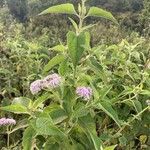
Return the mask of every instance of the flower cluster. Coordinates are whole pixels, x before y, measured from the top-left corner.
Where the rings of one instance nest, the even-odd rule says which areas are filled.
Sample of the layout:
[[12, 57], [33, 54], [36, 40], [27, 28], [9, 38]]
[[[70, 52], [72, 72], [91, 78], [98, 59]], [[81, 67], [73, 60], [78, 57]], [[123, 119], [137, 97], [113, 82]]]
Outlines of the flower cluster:
[[61, 77], [57, 74], [56, 73], [54, 74], [49, 75], [42, 80], [37, 80], [32, 83], [31, 82], [30, 89], [31, 93], [34, 95], [41, 91], [42, 89], [47, 88], [55, 88], [59, 86], [61, 82]]
[[[32, 83], [31, 82], [30, 89], [30, 90], [33, 95], [36, 94], [42, 90], [42, 89], [47, 88], [52, 88], [52, 89], [57, 87], [59, 86], [61, 82], [61, 77], [57, 74], [55, 73], [47, 76], [42, 80], [37, 80]], [[89, 100], [91, 97], [93, 93], [91, 88], [90, 87], [80, 86], [82, 87], [77, 87], [76, 92], [77, 95], [85, 100]]]
[[38, 93], [39, 92], [40, 92], [43, 87], [43, 81], [41, 80], [37, 80], [33, 82], [32, 82], [30, 86], [30, 90], [33, 95]]
[[7, 118], [1, 118], [0, 121], [0, 126], [13, 125], [17, 124], [15, 123], [17, 122], [13, 119]]
[[89, 100], [91, 98], [92, 94], [92, 89], [89, 87], [77, 87], [76, 92], [76, 94], [80, 97], [84, 98], [84, 100]]
[[44, 86], [47, 87], [55, 88], [59, 86], [61, 82], [61, 77], [57, 74], [53, 74], [48, 76], [43, 80], [44, 82]]

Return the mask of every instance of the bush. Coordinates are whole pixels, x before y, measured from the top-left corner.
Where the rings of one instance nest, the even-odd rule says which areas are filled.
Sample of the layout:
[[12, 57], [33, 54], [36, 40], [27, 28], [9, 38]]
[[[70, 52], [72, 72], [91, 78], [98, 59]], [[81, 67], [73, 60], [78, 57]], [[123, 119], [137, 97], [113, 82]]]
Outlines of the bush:
[[[15, 31], [11, 31], [11, 35], [7, 35], [4, 39], [2, 47], [7, 48], [8, 55], [4, 53], [1, 63], [2, 75], [2, 97], [8, 91], [8, 87], [13, 89], [9, 94], [12, 101], [8, 101], [4, 98], [2, 105], [1, 110], [15, 113], [20, 116], [13, 115], [17, 118], [17, 123], [14, 127], [1, 129], [7, 136], [7, 148], [20, 147], [25, 150], [36, 149], [75, 149], [87, 150], [93, 149], [97, 150], [118, 149], [141, 149], [149, 147], [149, 124], [150, 120], [149, 113], [150, 101], [149, 103], [150, 88], [149, 45], [146, 39], [140, 37], [137, 33], [133, 32], [127, 39], [120, 40], [118, 37], [107, 44], [111, 37], [106, 34], [102, 41], [93, 41], [91, 47], [91, 36], [87, 30], [94, 25], [83, 26], [83, 21], [87, 16], [94, 16], [106, 18], [117, 24], [116, 20], [109, 12], [93, 7], [87, 11], [90, 11], [86, 17], [86, 12], [85, 1], [83, 0], [77, 15], [73, 5], [69, 4], [59, 5], [44, 11], [39, 15], [50, 13], [64, 13], [76, 15], [79, 19], [78, 25], [74, 20], [70, 19], [75, 31], [68, 31], [66, 40], [58, 45], [50, 48], [53, 52], [47, 50], [48, 47], [47, 42], [47, 29], [44, 29], [46, 33], [40, 39], [36, 38], [31, 41], [26, 39], [21, 33], [25, 31], [23, 26], [16, 26]], [[15, 120], [3, 118], [0, 121], [1, 125], [12, 125], [16, 124]], [[15, 143], [21, 138], [19, 133], [23, 132], [22, 145]], [[113, 36], [114, 34], [110, 24], [109, 32]], [[51, 60], [48, 56], [51, 54], [55, 55]], [[16, 141], [12, 140], [16, 134]], [[98, 27], [101, 31], [103, 27]], [[95, 47], [93, 43], [98, 43]], [[16, 89], [23, 90], [18, 92]], [[12, 97], [12, 91], [15, 93]], [[114, 26], [113, 29], [118, 30]]]
[[[43, 149], [47, 150], [51, 149], [74, 150], [78, 149], [82, 150], [133, 149], [148, 149], [150, 145], [149, 131], [150, 116], [149, 118], [150, 103], [149, 99], [150, 93], [150, 59], [149, 38], [140, 37], [139, 33], [126, 29], [122, 24], [119, 28], [117, 21], [109, 12], [93, 7], [90, 9], [85, 7], [85, 0], [82, 0], [82, 4], [74, 10], [74, 6], [70, 4], [56, 6], [44, 11], [38, 16], [30, 18], [30, 21], [25, 24], [18, 23], [10, 17], [6, 22], [2, 14], [0, 29], [1, 46], [0, 53], [1, 57], [0, 62], [0, 106], [0, 117], [0, 128], [0, 149], [22, 149], [26, 150], [37, 149]], [[105, 22], [101, 23], [86, 25], [90, 22], [96, 23], [94, 19], [83, 22], [89, 16], [103, 17], [112, 21], [113, 24]], [[58, 16], [63, 20], [56, 20], [56, 15], [46, 16], [41, 16], [49, 13], [62, 12], [70, 15], [69, 21], [65, 21], [66, 16]], [[73, 21], [71, 14], [76, 16]], [[4, 7], [2, 11], [8, 11]], [[49, 22], [49, 19], [54, 20]]]

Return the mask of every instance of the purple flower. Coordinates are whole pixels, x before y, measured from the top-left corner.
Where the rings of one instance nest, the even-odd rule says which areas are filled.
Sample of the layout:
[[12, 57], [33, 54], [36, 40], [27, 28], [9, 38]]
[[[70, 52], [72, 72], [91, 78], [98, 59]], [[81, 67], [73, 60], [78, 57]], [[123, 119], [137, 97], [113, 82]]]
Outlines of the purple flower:
[[41, 80], [37, 80], [33, 82], [32, 82], [30, 86], [30, 90], [33, 95], [34, 95], [41, 91], [43, 87], [43, 81]]
[[55, 88], [59, 86], [61, 82], [61, 78], [58, 74], [54, 73], [56, 74], [47, 75], [49, 76], [45, 77], [43, 81], [44, 81], [44, 86], [48, 88], [51, 87], [51, 88]]
[[77, 87], [76, 92], [76, 94], [80, 97], [84, 98], [84, 100], [89, 100], [91, 98], [92, 94], [92, 89], [89, 87]]
[[15, 123], [17, 122], [13, 119], [7, 118], [1, 118], [0, 121], [0, 126], [13, 125], [17, 124]]
[[38, 93], [39, 92], [43, 89], [46, 88], [50, 88], [48, 87], [53, 88], [55, 88], [59, 86], [61, 82], [61, 77], [57, 74], [56, 73], [54, 74], [49, 75], [42, 80], [37, 80], [31, 83], [30, 88], [30, 90], [33, 95]]

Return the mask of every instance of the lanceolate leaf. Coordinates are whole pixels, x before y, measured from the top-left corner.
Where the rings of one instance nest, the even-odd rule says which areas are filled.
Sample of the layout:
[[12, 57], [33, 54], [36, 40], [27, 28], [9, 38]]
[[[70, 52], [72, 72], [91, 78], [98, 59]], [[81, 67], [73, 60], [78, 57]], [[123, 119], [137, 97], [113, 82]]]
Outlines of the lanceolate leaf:
[[97, 25], [95, 24], [91, 24], [93, 25], [88, 25], [82, 28], [82, 31], [88, 30], [89, 29]]
[[55, 150], [59, 150], [59, 144], [58, 144], [56, 139], [52, 137], [51, 137], [46, 141], [45, 145], [44, 150], [52, 150], [50, 149]]
[[91, 7], [89, 11], [87, 16], [91, 16], [100, 17], [110, 20], [115, 23], [118, 24], [117, 20], [115, 19], [111, 13], [107, 11], [97, 7]]
[[81, 58], [82, 55], [84, 50], [85, 50], [85, 46], [88, 44], [86, 38], [87, 37], [86, 33], [81, 33], [81, 34], [77, 36], [74, 32], [70, 31], [69, 33], [68, 31], [67, 38], [67, 42], [69, 54], [72, 60], [75, 67], [76, 67], [76, 66]]
[[31, 127], [29, 126], [24, 132], [23, 136], [23, 140], [22, 144], [23, 146], [23, 150], [32, 150], [33, 148], [33, 143], [34, 137], [36, 134], [35, 130]]
[[117, 145], [113, 145], [111, 146], [107, 147], [103, 150], [114, 150], [115, 149]]
[[39, 118], [38, 118], [36, 122], [36, 126], [37, 134], [40, 135], [45, 135], [58, 136], [62, 138], [66, 138], [66, 136], [58, 127], [54, 125], [52, 120], [49, 116], [49, 118], [45, 117], [41, 117]]
[[62, 14], [76, 14], [76, 13], [75, 9], [73, 5], [69, 3], [65, 3], [67, 4], [63, 4], [50, 7], [39, 14], [39, 15], [50, 14], [50, 13], [57, 14], [61, 13]]
[[76, 31], [78, 30], [78, 26], [76, 22], [71, 18], [68, 19], [71, 21], [71, 22]]
[[133, 100], [132, 103], [134, 107], [138, 114], [139, 113], [142, 111], [142, 106], [141, 102], [137, 100]]
[[103, 101], [99, 102], [96, 107], [96, 108], [101, 109], [109, 116], [114, 120], [119, 127], [121, 127], [121, 124], [117, 114], [113, 108], [112, 107], [110, 103], [106, 101], [101, 102]]
[[32, 106], [34, 110], [38, 107], [49, 98], [52, 96], [50, 93], [46, 93], [40, 97], [36, 100], [34, 102]]
[[84, 46], [86, 49], [91, 47], [90, 46], [91, 37], [89, 32], [85, 32], [84, 35], [85, 33], [85, 46]]
[[88, 113], [87, 109], [86, 109], [84, 104], [82, 103], [78, 103], [77, 105], [76, 103], [75, 109], [73, 113], [73, 117], [76, 118], [82, 117], [87, 115]]
[[59, 52], [62, 52], [66, 50], [66, 47], [64, 45], [60, 44], [61, 45], [57, 45], [49, 49], [52, 50]]
[[32, 103], [32, 100], [28, 99], [30, 98], [22, 97], [17, 97], [13, 99], [12, 104], [19, 104], [28, 108]]
[[71, 115], [73, 111], [73, 107], [75, 103], [74, 91], [73, 93], [74, 89], [75, 88], [69, 87], [65, 86], [67, 87], [65, 87], [63, 93], [64, 91], [63, 102], [63, 107], [67, 113], [69, 117], [70, 115], [71, 117]]
[[64, 59], [65, 59], [63, 55], [58, 55], [54, 57], [49, 61], [49, 62], [44, 68], [44, 73], [49, 71], [55, 66], [64, 61]]
[[67, 61], [68, 63], [68, 58], [66, 58], [59, 66], [59, 67], [58, 71], [60, 75], [64, 76], [68, 73], [69, 67]]
[[58, 105], [52, 105], [51, 103], [51, 105], [45, 108], [44, 111], [44, 112], [49, 114], [52, 119], [54, 124], [56, 124], [60, 123], [66, 119], [68, 117], [64, 109], [62, 108]]
[[6, 107], [1, 107], [0, 110], [2, 110], [12, 112], [18, 114], [29, 114], [26, 107], [20, 104], [13, 104], [15, 105], [4, 106]]
[[79, 121], [80, 126], [81, 126], [87, 135], [88, 136], [90, 137], [94, 145], [95, 149], [96, 150], [100, 150], [102, 145], [101, 146], [101, 141], [99, 137], [97, 136], [94, 120], [90, 117], [92, 116], [88, 115], [87, 116], [80, 118]]

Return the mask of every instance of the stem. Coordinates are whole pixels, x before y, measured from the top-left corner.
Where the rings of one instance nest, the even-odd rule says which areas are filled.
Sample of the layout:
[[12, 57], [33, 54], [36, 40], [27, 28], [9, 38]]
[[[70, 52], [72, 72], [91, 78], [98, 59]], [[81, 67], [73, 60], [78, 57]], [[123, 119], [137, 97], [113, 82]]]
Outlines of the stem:
[[9, 140], [10, 142], [9, 138], [10, 140], [9, 135], [9, 134], [7, 134], [7, 147], [9, 150], [9, 142], [10, 144]]
[[38, 150], [40, 149], [36, 146], [38, 145], [35, 145], [36, 150]]
[[76, 74], [76, 67], [74, 67], [73, 76], [75, 82]]
[[133, 99], [137, 97], [137, 95], [133, 95], [135, 96], [129, 98], [122, 101], [118, 101], [114, 103], [116, 104], [117, 103], [124, 103], [128, 101], [132, 101]]
[[85, 18], [84, 10], [85, 6], [85, 4], [86, 0], [82, 0], [81, 5], [81, 12], [78, 17], [79, 17], [79, 22], [78, 33], [77, 31], [78, 35], [82, 32], [83, 22]]
[[130, 124], [138, 117], [143, 113], [149, 108], [149, 106], [147, 107], [140, 112], [136, 115], [129, 121], [127, 123], [127, 124], [126, 124], [121, 128], [120, 129], [115, 135], [119, 134], [120, 133], [124, 130], [128, 123], [129, 124]]
[[7, 149], [9, 150], [10, 141], [10, 137], [9, 134], [10, 136], [9, 130], [9, 126], [7, 126]]
[[20, 129], [28, 127], [28, 124], [24, 125], [20, 127], [14, 129], [10, 131], [9, 130], [9, 134], [11, 134], [16, 131]]
[[80, 34], [82, 29], [83, 23], [83, 19], [80, 15], [79, 26], [79, 33], [77, 34]]

